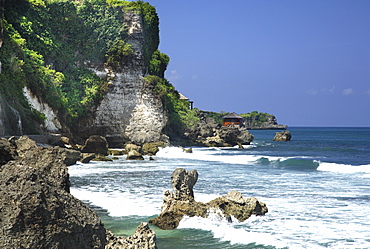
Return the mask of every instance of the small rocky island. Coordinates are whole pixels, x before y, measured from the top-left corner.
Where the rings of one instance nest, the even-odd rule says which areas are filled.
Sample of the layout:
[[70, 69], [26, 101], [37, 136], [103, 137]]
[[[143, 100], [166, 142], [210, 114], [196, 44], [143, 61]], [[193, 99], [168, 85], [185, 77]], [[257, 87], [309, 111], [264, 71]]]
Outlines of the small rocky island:
[[159, 216], [150, 220], [149, 223], [157, 226], [162, 229], [176, 229], [184, 216], [192, 217], [197, 216], [205, 218], [209, 217], [211, 214], [215, 214], [231, 223], [233, 217], [240, 221], [244, 221], [252, 215], [265, 215], [268, 211], [266, 205], [255, 198], [244, 198], [240, 192], [232, 191], [207, 203], [196, 202], [194, 196], [193, 187], [196, 183], [198, 179], [198, 173], [196, 170], [188, 171], [182, 168], [178, 168], [172, 173], [171, 178], [173, 193], [166, 191], [164, 196], [163, 205]]

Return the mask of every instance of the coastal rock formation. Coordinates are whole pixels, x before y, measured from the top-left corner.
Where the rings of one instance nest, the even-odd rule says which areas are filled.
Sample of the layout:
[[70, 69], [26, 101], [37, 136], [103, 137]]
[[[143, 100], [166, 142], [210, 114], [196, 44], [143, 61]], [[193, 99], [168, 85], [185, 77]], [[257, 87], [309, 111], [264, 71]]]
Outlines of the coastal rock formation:
[[97, 135], [92, 135], [86, 140], [84, 145], [81, 150], [81, 152], [86, 153], [92, 153], [104, 155], [108, 155], [108, 145], [107, 141], [104, 137]]
[[269, 114], [265, 113], [252, 112], [251, 114], [257, 114], [255, 115], [251, 115], [245, 118], [244, 121], [244, 125], [247, 129], [252, 130], [283, 130], [287, 129], [287, 125], [284, 125], [278, 124], [277, 119], [274, 115]]
[[173, 229], [177, 227], [184, 216], [194, 217], [195, 216], [206, 218], [212, 214], [216, 214], [220, 217], [232, 222], [232, 216], [241, 222], [247, 219], [252, 215], [263, 215], [268, 212], [266, 205], [255, 198], [246, 198], [242, 197], [242, 194], [236, 191], [229, 192], [226, 196], [219, 197], [213, 200], [208, 203], [196, 202], [194, 198], [193, 188], [198, 178], [198, 174], [196, 170], [193, 170], [189, 172], [182, 168], [178, 168], [172, 173], [171, 178], [173, 190], [173, 194], [166, 190], [161, 211], [159, 216], [150, 220], [149, 223], [153, 224], [162, 229]]
[[127, 237], [122, 237], [114, 236], [111, 232], [107, 231], [107, 239], [108, 243], [106, 244], [105, 249], [157, 249], [156, 242], [156, 234], [149, 228], [148, 223], [144, 222], [142, 222], [137, 228], [135, 233], [131, 236]]
[[126, 160], [144, 160], [144, 158], [141, 153], [140, 153], [136, 150], [132, 150], [130, 151], [129, 151], [127, 155]]
[[290, 141], [292, 136], [291, 137], [291, 133], [288, 131], [287, 130], [280, 132], [276, 132], [274, 137], [273, 140], [274, 141]]
[[82, 135], [87, 134], [99, 134], [107, 138], [109, 145], [113, 147], [123, 147], [124, 144], [130, 141], [136, 144], [142, 144], [150, 142], [164, 141], [168, 141], [168, 137], [161, 133], [167, 122], [167, 117], [162, 102], [151, 85], [147, 83], [143, 76], [147, 76], [148, 67], [145, 63], [144, 52], [144, 45], [146, 37], [144, 32], [142, 16], [129, 10], [125, 15], [124, 22], [129, 31], [129, 35], [126, 41], [130, 45], [134, 52], [131, 60], [117, 69], [107, 67], [103, 70], [94, 69], [98, 76], [109, 79], [109, 88], [107, 93], [101, 102], [96, 108], [93, 120], [89, 120], [80, 125], [79, 133]]
[[[2, 229], [0, 236], [0, 248], [26, 248], [76, 248], [87, 249], [94, 248], [98, 249], [111, 248], [155, 248], [155, 234], [144, 224], [140, 225], [134, 235], [127, 238], [117, 237], [105, 229], [100, 219], [92, 209], [69, 193], [70, 186], [67, 163], [72, 163], [68, 150], [58, 147], [40, 147], [32, 140], [26, 137], [17, 138], [13, 137], [8, 140], [3, 138], [0, 139], [0, 153], [1, 157], [0, 176], [0, 225]], [[114, 244], [121, 241], [126, 242], [124, 246], [119, 247]]]
[[198, 123], [196, 127], [185, 134], [193, 143], [198, 144], [203, 146], [216, 147], [227, 147], [234, 146], [240, 144], [249, 145], [253, 141], [254, 137], [246, 128], [237, 126], [221, 126], [217, 124], [213, 118], [208, 117]]
[[67, 155], [63, 149], [57, 147], [51, 148], [39, 147], [31, 140], [25, 137], [10, 141], [19, 159], [10, 161], [0, 168], [0, 208], [1, 212], [0, 223], [2, 230], [0, 242], [0, 248], [7, 248], [10, 244], [16, 248], [104, 248], [106, 231], [98, 216], [88, 207], [69, 193], [70, 182], [66, 165]]

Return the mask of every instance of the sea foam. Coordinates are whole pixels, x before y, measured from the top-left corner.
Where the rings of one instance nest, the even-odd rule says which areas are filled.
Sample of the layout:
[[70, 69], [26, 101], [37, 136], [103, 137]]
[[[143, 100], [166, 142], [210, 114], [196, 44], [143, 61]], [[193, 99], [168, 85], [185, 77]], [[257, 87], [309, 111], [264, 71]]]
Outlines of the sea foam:
[[110, 216], [118, 217], [135, 215], [140, 216], [151, 216], [160, 213], [160, 208], [162, 204], [162, 199], [158, 196], [153, 196], [147, 195], [143, 196], [139, 196], [128, 193], [118, 191], [104, 192], [95, 191], [87, 189], [75, 188], [71, 188], [71, 194], [77, 198], [83, 201], [87, 201], [93, 205], [100, 207], [108, 212]]
[[263, 232], [254, 232], [248, 231], [242, 228], [238, 228], [234, 226], [239, 223], [234, 219], [233, 223], [228, 223], [226, 219], [221, 219], [216, 213], [208, 218], [192, 217], [185, 216], [181, 221], [179, 225], [178, 229], [198, 229], [206, 231], [211, 231], [214, 237], [219, 239], [222, 241], [228, 241], [232, 244], [251, 244], [253, 243], [259, 245], [270, 245], [280, 248], [286, 247], [287, 245], [281, 241], [276, 240], [271, 234]]
[[331, 163], [323, 162], [319, 162], [319, 166], [317, 170], [323, 171], [327, 171], [339, 173], [370, 173], [370, 165], [361, 165], [357, 166], [345, 164]]

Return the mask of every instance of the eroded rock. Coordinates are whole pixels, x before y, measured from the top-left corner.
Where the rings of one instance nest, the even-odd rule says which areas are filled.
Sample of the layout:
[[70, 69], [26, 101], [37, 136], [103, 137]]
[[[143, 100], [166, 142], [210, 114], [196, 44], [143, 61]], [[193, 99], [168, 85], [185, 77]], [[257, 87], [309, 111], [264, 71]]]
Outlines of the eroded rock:
[[146, 222], [142, 222], [137, 228], [135, 233], [131, 236], [127, 237], [115, 236], [109, 230], [107, 233], [107, 243], [105, 249], [157, 249], [156, 242], [156, 236], [155, 232], [151, 230]]
[[130, 150], [132, 151], [129, 151], [126, 157], [126, 160], [144, 160], [144, 156], [143, 158], [142, 154], [135, 150]]
[[84, 153], [92, 153], [99, 154], [107, 156], [108, 154], [108, 144], [106, 138], [98, 135], [92, 135], [86, 140], [84, 146], [83, 146], [81, 151]]
[[173, 194], [166, 190], [160, 215], [159, 216], [150, 220], [149, 223], [157, 226], [162, 229], [173, 229], [177, 227], [184, 216], [194, 217], [195, 216], [206, 218], [215, 213], [219, 214], [223, 218], [231, 222], [233, 217], [240, 221], [243, 221], [247, 219], [252, 215], [263, 215], [268, 212], [266, 205], [255, 198], [244, 198], [240, 192], [234, 191], [229, 192], [226, 196], [219, 197], [207, 203], [196, 202], [194, 198], [193, 188], [198, 178], [198, 174], [196, 170], [193, 170], [189, 172], [182, 168], [178, 168], [172, 173], [171, 178], [173, 190]]
[[61, 248], [98, 249], [119, 249], [123, 248], [152, 249], [157, 248], [155, 242], [155, 233], [143, 222], [137, 229], [134, 235], [127, 237], [116, 237], [109, 231], [105, 229], [99, 217], [92, 209], [69, 193], [70, 184], [68, 170], [66, 163], [69, 159], [65, 149], [57, 147], [37, 147], [33, 141], [26, 137], [21, 137], [20, 139], [12, 138], [7, 142], [0, 138], [0, 154], [4, 151], [6, 155], [15, 155], [5, 164], [0, 166], [0, 225], [1, 229], [0, 238], [0, 248], [44, 248], [57, 249]]
[[276, 132], [273, 141], [290, 141], [292, 136], [291, 137], [291, 133], [287, 130], [280, 132]]

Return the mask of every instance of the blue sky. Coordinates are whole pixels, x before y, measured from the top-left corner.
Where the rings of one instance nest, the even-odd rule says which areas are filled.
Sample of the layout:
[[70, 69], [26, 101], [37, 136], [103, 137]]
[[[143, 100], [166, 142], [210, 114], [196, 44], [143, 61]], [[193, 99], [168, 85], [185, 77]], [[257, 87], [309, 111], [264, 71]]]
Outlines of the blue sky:
[[244, 113], [253, 111], [266, 112], [276, 115], [279, 123], [294, 126], [370, 126], [370, 0], [280, 0], [231, 0], [227, 1], [209, 0], [149, 0], [150, 4], [156, 7], [160, 20], [160, 50], [171, 58], [165, 77], [183, 94], [194, 101], [194, 106], [202, 110]]

